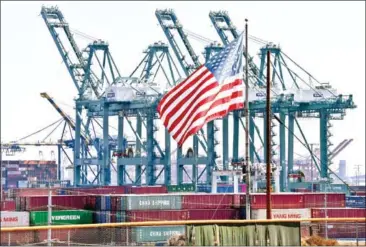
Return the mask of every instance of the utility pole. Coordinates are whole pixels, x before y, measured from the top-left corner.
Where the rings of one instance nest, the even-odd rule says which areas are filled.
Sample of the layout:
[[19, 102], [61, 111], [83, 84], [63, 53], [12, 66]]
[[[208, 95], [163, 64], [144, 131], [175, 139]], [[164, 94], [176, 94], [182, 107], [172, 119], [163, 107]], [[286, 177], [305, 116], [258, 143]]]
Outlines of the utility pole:
[[52, 193], [50, 183], [49, 181], [48, 186], [48, 219], [48, 229], [47, 240], [47, 244], [48, 246], [52, 246], [52, 232], [51, 228], [52, 222]]
[[266, 177], [266, 181], [267, 209], [267, 219], [271, 219], [271, 150], [272, 152], [271, 145], [271, 113], [270, 92], [271, 85], [270, 78], [270, 52], [268, 49], [267, 54], [267, 71], [266, 100], [267, 101], [266, 108], [266, 113], [267, 117], [266, 119], [267, 131], [266, 135], [267, 147], [267, 158]]
[[243, 175], [244, 173], [244, 169], [246, 165], [246, 187], [247, 185], [246, 192], [246, 217], [247, 219], [251, 219], [250, 200], [250, 193], [251, 183], [250, 185], [251, 177], [250, 179], [251, 172], [249, 158], [249, 102], [248, 98], [249, 92], [249, 84], [248, 79], [249, 81], [248, 72], [248, 23], [248, 19], [245, 19], [245, 58], [246, 62], [245, 67], [245, 108], [244, 106], [245, 114], [245, 128], [246, 126], [245, 133], [245, 164], [243, 167]]

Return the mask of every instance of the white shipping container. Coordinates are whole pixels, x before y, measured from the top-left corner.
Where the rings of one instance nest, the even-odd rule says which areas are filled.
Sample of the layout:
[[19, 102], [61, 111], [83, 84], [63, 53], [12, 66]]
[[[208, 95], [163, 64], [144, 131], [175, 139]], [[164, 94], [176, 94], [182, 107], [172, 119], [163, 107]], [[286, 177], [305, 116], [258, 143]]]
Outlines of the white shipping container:
[[[307, 219], [311, 218], [311, 209], [305, 208], [307, 209], [272, 209], [272, 219]], [[266, 209], [252, 209], [251, 212], [252, 219], [266, 219]]]
[[1, 211], [0, 214], [1, 215], [0, 219], [0, 223], [1, 227], [18, 227], [29, 226], [29, 212], [21, 212], [5, 211]]

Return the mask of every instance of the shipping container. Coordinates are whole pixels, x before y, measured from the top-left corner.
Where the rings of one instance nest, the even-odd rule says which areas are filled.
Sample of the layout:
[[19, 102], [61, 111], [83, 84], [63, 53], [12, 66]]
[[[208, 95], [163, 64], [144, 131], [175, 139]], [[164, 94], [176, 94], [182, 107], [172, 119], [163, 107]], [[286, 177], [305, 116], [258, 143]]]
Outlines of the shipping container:
[[0, 211], [15, 211], [16, 209], [16, 202], [14, 200], [11, 200], [7, 201], [1, 201], [0, 204]]
[[197, 192], [206, 193], [211, 193], [212, 189], [212, 187], [208, 185], [197, 185]]
[[350, 223], [336, 223], [330, 222], [327, 224], [323, 223], [317, 224], [316, 229], [319, 236], [323, 237], [327, 236], [328, 238], [335, 239], [357, 239], [361, 240], [366, 238], [366, 227], [364, 222], [354, 223], [352, 223], [352, 227], [350, 227]]
[[178, 210], [182, 208], [182, 195], [166, 194], [161, 194], [159, 195], [131, 195], [119, 197], [117, 200], [117, 208], [120, 210]]
[[137, 211], [127, 211], [126, 213], [127, 217], [127, 221], [132, 222], [156, 221], [170, 221], [183, 220], [187, 220], [187, 211], [183, 210], [169, 210], [149, 211], [145, 211], [139, 210]]
[[153, 227], [148, 226], [146, 227], [136, 227], [132, 228], [131, 233], [131, 237], [132, 241], [137, 243], [148, 242], [152, 242], [167, 241], [171, 236], [185, 234], [185, 226], [151, 226]]
[[188, 195], [182, 195], [182, 209], [223, 209], [232, 208], [233, 206], [234, 201], [233, 200], [234, 196], [233, 194], [229, 195], [219, 194], [192, 194]]
[[29, 212], [22, 212], [4, 211], [0, 211], [1, 216], [0, 219], [0, 223], [1, 227], [18, 227], [29, 226]]
[[325, 217], [332, 218], [361, 218], [366, 217], [366, 210], [362, 208], [314, 208], [312, 209], [311, 210], [311, 217], [314, 218], [327, 218]]
[[167, 185], [167, 191], [168, 193], [172, 193], [189, 192], [195, 192], [196, 188], [195, 184], [182, 184], [180, 185]]
[[101, 211], [111, 211], [111, 197], [109, 196], [97, 196], [96, 198], [96, 202], [95, 206], [96, 210]]
[[160, 186], [132, 186], [126, 187], [126, 193], [131, 194], [156, 194], [167, 193], [167, 188], [164, 186]]
[[112, 211], [111, 214], [111, 222], [116, 223], [122, 222], [126, 222], [126, 211]]
[[216, 220], [227, 219], [240, 219], [240, 211], [237, 209], [190, 209], [187, 214], [188, 220], [213, 220], [218, 219]]
[[[85, 209], [85, 205], [87, 204], [87, 196], [74, 196], [68, 195], [70, 196], [52, 196], [52, 201], [53, 209], [56, 210], [64, 210], [81, 209]], [[34, 196], [30, 197], [21, 197], [20, 200], [24, 200], [18, 207], [18, 203], [17, 206], [17, 210], [24, 211], [40, 211], [47, 210], [48, 201], [48, 197], [46, 196]]]
[[[283, 193], [279, 194], [272, 194], [271, 197], [272, 208], [275, 209], [282, 209], [301, 208], [305, 208], [304, 202], [304, 198], [303, 194], [290, 194]], [[254, 209], [265, 209], [267, 204], [266, 194], [263, 193], [259, 194], [256, 193], [251, 195], [251, 208]], [[246, 204], [241, 204], [244, 205]]]
[[346, 199], [346, 207], [359, 208], [366, 208], [366, 197], [364, 196], [347, 196]]
[[94, 213], [94, 223], [111, 223], [112, 221], [112, 215], [110, 211], [97, 211], [95, 212]]
[[[272, 209], [272, 219], [307, 219], [311, 218], [311, 209], [306, 208], [304, 209]], [[266, 209], [254, 209], [252, 210], [251, 211], [251, 219], [266, 219]]]
[[307, 208], [317, 208], [326, 207], [332, 208], [330, 207], [336, 208], [341, 207], [345, 207], [345, 199], [346, 197], [344, 193], [304, 193], [304, 207]]
[[[81, 210], [64, 210], [60, 211], [52, 211], [51, 221], [52, 219], [52, 225], [58, 225], [79, 224], [89, 224], [93, 223], [93, 212], [89, 211]], [[34, 212], [30, 212], [30, 225], [34, 226], [38, 226], [47, 225], [48, 223], [48, 212], [46, 211], [32, 211]]]

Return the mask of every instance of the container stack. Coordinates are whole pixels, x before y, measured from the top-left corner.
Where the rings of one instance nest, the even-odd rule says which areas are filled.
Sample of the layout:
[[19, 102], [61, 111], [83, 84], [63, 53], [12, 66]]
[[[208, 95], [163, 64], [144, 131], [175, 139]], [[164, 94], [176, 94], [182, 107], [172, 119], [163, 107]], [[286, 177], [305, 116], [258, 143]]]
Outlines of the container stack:
[[[243, 193], [197, 193], [192, 191], [199, 189], [192, 185], [187, 185], [173, 186], [149, 186], [145, 187], [129, 186], [109, 186], [94, 188], [51, 188], [52, 198], [52, 222], [57, 225], [72, 224], [131, 222], [164, 221], [191, 220], [219, 220], [246, 219], [245, 200], [247, 196]], [[343, 193], [273, 193], [271, 198], [272, 202], [272, 219], [285, 219], [351, 217], [365, 217], [365, 197], [355, 196], [347, 196]], [[48, 189], [34, 188], [26, 189], [13, 189], [15, 201], [11, 202], [2, 202], [2, 221], [7, 222], [8, 226], [41, 225], [47, 224]], [[177, 233], [184, 233], [186, 227], [182, 225], [174, 227], [170, 226], [152, 227], [131, 227], [129, 231], [120, 229], [117, 235], [121, 237], [120, 241], [128, 241], [138, 244], [145, 244], [151, 242], [165, 241], [171, 236]], [[251, 219], [266, 219], [266, 195], [262, 193], [253, 193], [251, 197]], [[336, 238], [354, 237], [355, 233], [354, 229], [349, 228], [349, 224], [328, 224], [333, 230], [328, 231], [328, 236]], [[323, 237], [325, 227], [324, 223], [319, 223], [314, 231]], [[356, 231], [359, 237], [365, 236], [365, 228]], [[302, 232], [304, 237], [310, 232]], [[37, 236], [44, 239], [47, 235]]]

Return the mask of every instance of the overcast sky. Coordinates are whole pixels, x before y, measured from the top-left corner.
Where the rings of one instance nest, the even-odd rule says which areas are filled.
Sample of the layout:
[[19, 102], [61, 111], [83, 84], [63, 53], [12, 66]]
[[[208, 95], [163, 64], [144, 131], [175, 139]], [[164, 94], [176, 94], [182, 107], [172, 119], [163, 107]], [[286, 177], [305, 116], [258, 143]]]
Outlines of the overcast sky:
[[[137, 65], [143, 57], [142, 51], [151, 43], [161, 40], [167, 43], [166, 38], [155, 16], [155, 9], [160, 8], [171, 8], [175, 10], [178, 17], [185, 28], [213, 40], [220, 40], [208, 17], [209, 10], [227, 10], [238, 28], [243, 29], [244, 18], [248, 18], [251, 35], [280, 44], [284, 52], [322, 82], [329, 82], [341, 94], [353, 94], [357, 109], [348, 111], [344, 121], [334, 121], [332, 143], [337, 144], [344, 139], [354, 138], [353, 143], [342, 152], [333, 162], [337, 164], [340, 159], [346, 159], [348, 163], [348, 174], [354, 173], [353, 165], [362, 165], [364, 170], [365, 156], [365, 2], [241, 2], [214, 1], [206, 2], [1, 2], [1, 141], [12, 141], [27, 135], [59, 119], [59, 115], [46, 100], [40, 97], [40, 92], [47, 92], [59, 102], [61, 107], [73, 117], [73, 100], [76, 95], [76, 89], [46, 26], [40, 14], [41, 5], [58, 5], [71, 27], [94, 37], [109, 41], [111, 52], [123, 76], [127, 76]], [[315, 119], [301, 122], [309, 142], [314, 143], [319, 142], [319, 120]], [[202, 54], [203, 48], [195, 45], [196, 53]], [[81, 47], [85, 47], [85, 40], [81, 40]]]

